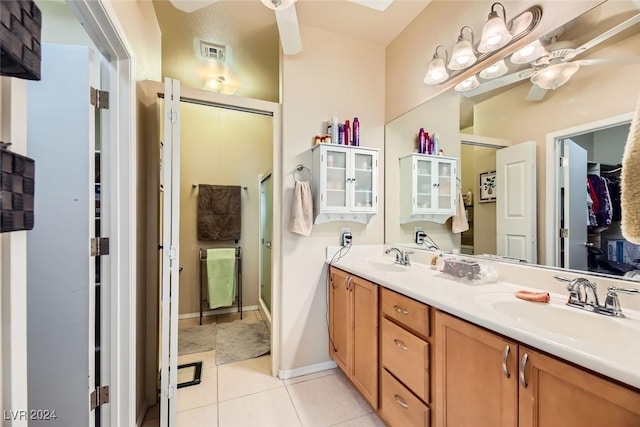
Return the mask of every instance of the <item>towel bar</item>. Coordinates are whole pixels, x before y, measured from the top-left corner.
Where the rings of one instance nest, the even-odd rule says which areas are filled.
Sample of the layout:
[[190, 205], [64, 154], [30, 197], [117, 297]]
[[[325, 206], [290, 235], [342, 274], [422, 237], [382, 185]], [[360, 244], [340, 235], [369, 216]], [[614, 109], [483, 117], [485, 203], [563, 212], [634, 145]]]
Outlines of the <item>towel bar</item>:
[[[235, 248], [236, 272], [236, 300], [238, 311], [240, 314], [240, 319], [243, 320], [242, 301], [242, 251], [240, 245]], [[199, 324], [202, 325], [203, 311], [203, 304], [209, 300], [204, 299], [203, 282], [203, 262], [207, 260], [207, 248], [199, 248], [199, 269], [200, 291], [200, 301]]]
[[[195, 189], [199, 187], [199, 184], [192, 184], [192, 189]], [[242, 186], [240, 187], [244, 190], [246, 190], [249, 188], [246, 186]]]

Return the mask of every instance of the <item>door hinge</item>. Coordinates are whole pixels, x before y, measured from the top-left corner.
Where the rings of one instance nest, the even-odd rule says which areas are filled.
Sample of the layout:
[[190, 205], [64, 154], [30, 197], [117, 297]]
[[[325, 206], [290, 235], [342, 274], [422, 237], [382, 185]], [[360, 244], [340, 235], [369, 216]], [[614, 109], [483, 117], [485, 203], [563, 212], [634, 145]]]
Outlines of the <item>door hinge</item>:
[[91, 238], [90, 243], [90, 252], [91, 256], [100, 256], [109, 254], [109, 237], [97, 237], [95, 238]]
[[90, 399], [90, 407], [92, 411], [99, 406], [104, 404], [109, 403], [109, 386], [99, 386], [91, 392]]
[[564, 228], [560, 229], [560, 237], [563, 238], [568, 238], [569, 236], [569, 230]]
[[177, 124], [178, 122], [178, 114], [176, 110], [175, 109], [171, 109], [168, 113], [168, 118], [172, 124]]
[[172, 260], [176, 260], [177, 258], [177, 249], [175, 246], [171, 246], [169, 250], [169, 259]]
[[560, 157], [560, 167], [568, 167], [569, 165], [569, 159], [566, 157]]
[[109, 94], [107, 91], [103, 91], [90, 87], [90, 104], [95, 107], [99, 109], [109, 109]]

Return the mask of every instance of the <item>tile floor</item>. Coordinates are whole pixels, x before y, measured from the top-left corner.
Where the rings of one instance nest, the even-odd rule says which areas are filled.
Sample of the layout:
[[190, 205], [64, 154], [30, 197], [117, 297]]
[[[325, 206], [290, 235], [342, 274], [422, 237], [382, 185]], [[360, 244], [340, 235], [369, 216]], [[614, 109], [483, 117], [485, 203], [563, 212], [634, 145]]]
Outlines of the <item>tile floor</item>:
[[[179, 356], [179, 364], [203, 360], [202, 381], [200, 385], [178, 389], [178, 400], [177, 427], [274, 427], [307, 426], [375, 427], [383, 427], [383, 423], [340, 371], [335, 369], [286, 380], [270, 376], [271, 359], [269, 355], [253, 359], [215, 366], [215, 351]], [[157, 405], [147, 412], [143, 427], [155, 427], [159, 425], [159, 411]], [[207, 318], [207, 322], [240, 321], [237, 313]], [[258, 312], [248, 312], [243, 321], [262, 320]], [[198, 319], [180, 320], [180, 327], [198, 323]]]

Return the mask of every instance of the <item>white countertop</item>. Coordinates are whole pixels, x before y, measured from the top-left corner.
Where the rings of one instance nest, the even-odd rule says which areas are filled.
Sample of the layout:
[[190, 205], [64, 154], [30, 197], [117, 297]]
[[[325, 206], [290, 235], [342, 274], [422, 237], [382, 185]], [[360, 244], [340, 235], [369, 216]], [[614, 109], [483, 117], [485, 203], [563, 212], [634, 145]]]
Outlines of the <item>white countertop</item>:
[[[465, 284], [432, 269], [427, 265], [412, 261], [412, 265], [407, 267], [394, 264], [394, 256], [383, 256], [382, 245], [365, 250], [359, 249], [350, 251], [343, 257], [331, 265], [463, 319], [528, 345], [636, 388], [640, 389], [640, 313], [622, 307], [626, 318], [614, 318], [566, 306], [568, 294], [551, 294], [551, 303], [545, 304], [524, 301], [514, 297], [517, 290], [540, 290], [501, 281], [488, 284]], [[336, 250], [332, 247], [327, 249], [328, 264]]]

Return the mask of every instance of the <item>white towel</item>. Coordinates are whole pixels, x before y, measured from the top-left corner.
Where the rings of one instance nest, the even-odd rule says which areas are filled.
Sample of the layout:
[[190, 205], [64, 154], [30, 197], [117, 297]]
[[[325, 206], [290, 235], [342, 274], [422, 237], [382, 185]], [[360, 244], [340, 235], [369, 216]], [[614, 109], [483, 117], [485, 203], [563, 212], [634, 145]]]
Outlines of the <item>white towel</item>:
[[640, 181], [640, 98], [639, 100], [635, 115], [630, 127], [629, 133], [625, 147], [621, 176], [622, 234], [629, 241], [640, 245], [640, 187], [638, 184]]
[[468, 230], [469, 226], [465, 210], [464, 202], [461, 191], [459, 189], [457, 192], [457, 200], [456, 213], [453, 218], [452, 225], [452, 233], [461, 233]]
[[304, 236], [309, 236], [311, 233], [313, 222], [313, 203], [311, 190], [309, 182], [304, 182], [296, 181], [294, 187], [290, 214], [289, 229], [290, 232], [300, 234]]

